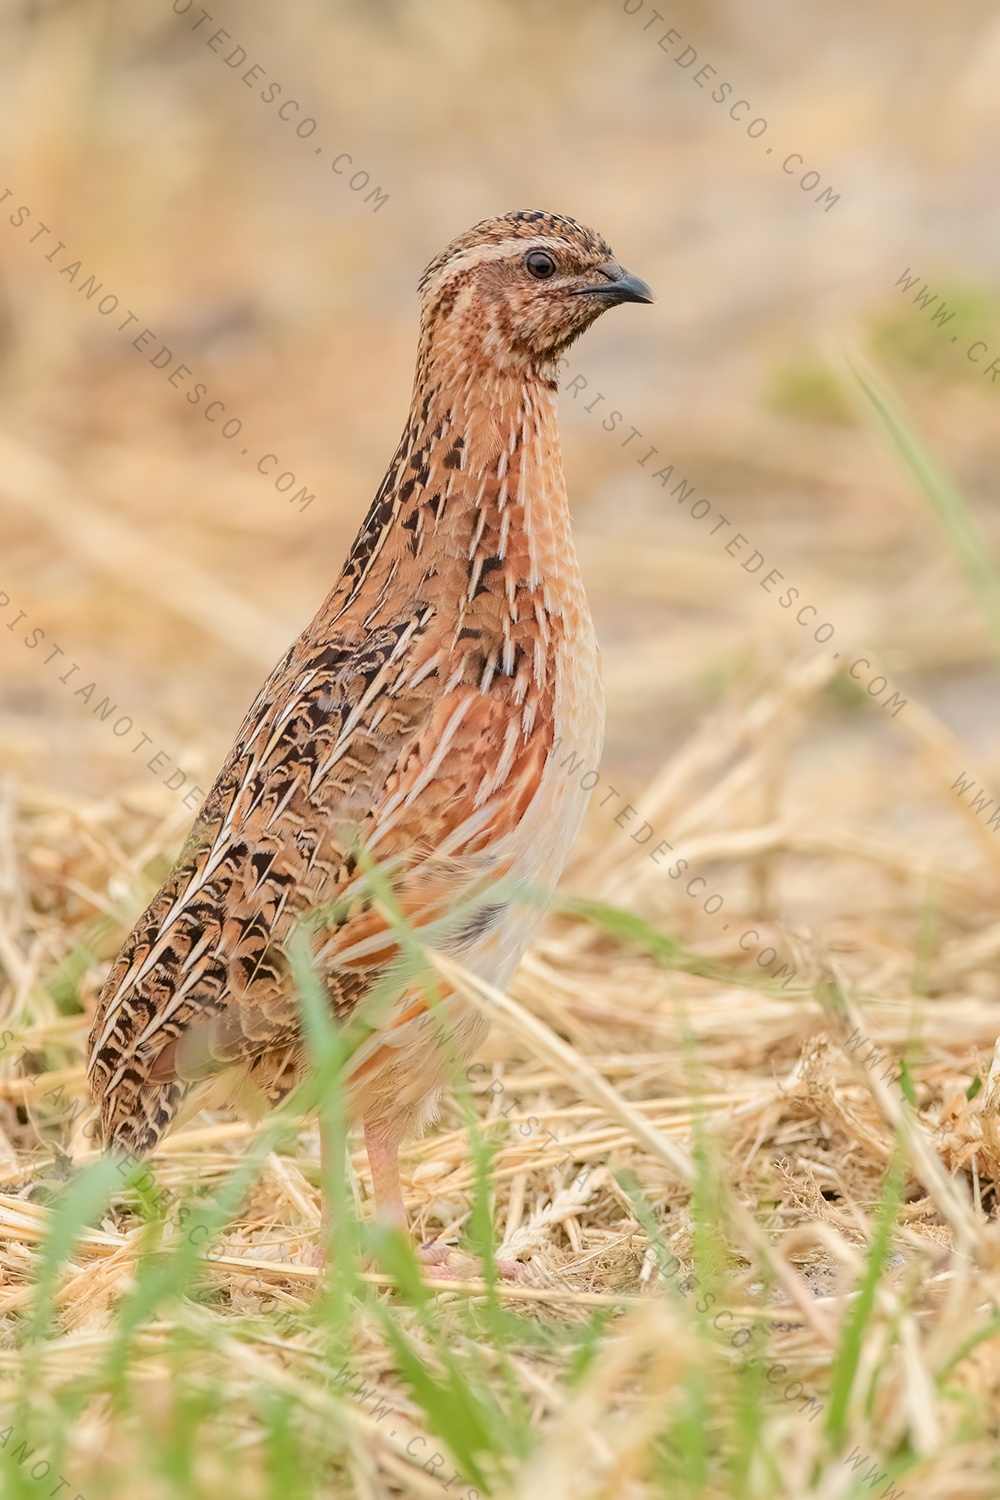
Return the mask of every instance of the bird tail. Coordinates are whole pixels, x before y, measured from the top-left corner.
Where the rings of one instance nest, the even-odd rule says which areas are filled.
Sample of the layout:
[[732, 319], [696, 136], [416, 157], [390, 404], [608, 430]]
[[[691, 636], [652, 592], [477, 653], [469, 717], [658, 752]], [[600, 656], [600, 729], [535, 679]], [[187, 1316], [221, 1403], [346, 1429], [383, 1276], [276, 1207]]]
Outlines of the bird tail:
[[118, 1152], [131, 1157], [143, 1157], [155, 1148], [175, 1118], [187, 1091], [182, 1083], [173, 1082], [156, 1086], [137, 1089], [129, 1102], [123, 1096], [126, 1092], [123, 1085], [112, 1097], [105, 1096], [101, 1107], [102, 1144], [105, 1150]]

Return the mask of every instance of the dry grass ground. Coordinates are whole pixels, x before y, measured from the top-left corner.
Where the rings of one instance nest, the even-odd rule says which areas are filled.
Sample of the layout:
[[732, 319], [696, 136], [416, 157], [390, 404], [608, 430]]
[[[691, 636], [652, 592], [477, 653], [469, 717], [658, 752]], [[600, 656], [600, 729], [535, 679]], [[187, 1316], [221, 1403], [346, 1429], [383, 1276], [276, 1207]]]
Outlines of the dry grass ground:
[[[8, 198], [0, 208], [3, 350], [0, 437], [2, 683], [0, 857], [0, 1493], [128, 1500], [245, 1496], [731, 1497], [993, 1496], [1000, 1481], [1000, 1244], [997, 1237], [1000, 832], [990, 826], [1000, 762], [991, 574], [970, 566], [954, 511], [934, 515], [907, 469], [845, 398], [822, 348], [847, 334], [903, 391], [919, 433], [963, 488], [987, 558], [996, 552], [999, 395], [982, 369], [1000, 348], [995, 250], [983, 187], [997, 161], [996, 26], [986, 7], [845, 7], [835, 22], [816, 9], [681, 7], [675, 26], [770, 118], [768, 137], [817, 164], [845, 197], [830, 214], [801, 198], [694, 89], [621, 6], [424, 6], [245, 8], [218, 22], [317, 116], [323, 149], [342, 143], [391, 195], [375, 212], [256, 104], [164, 4], [138, 13], [83, 0], [3, 16]], [[318, 1127], [309, 1121], [273, 1138], [219, 1113], [174, 1132], [152, 1163], [156, 1184], [91, 1178], [82, 1048], [90, 1011], [121, 936], [184, 838], [187, 788], [206, 785], [261, 677], [328, 588], [393, 444], [408, 394], [417, 272], [450, 235], [496, 209], [537, 202], [592, 220], [661, 297], [646, 324], [626, 311], [574, 353], [562, 424], [580, 548], [606, 657], [610, 741], [594, 787], [590, 815], [555, 909], [503, 1003], [481, 1057], [403, 1166], [415, 1232], [482, 1248], [482, 1228], [528, 1268], [525, 1284], [456, 1283], [431, 1297], [340, 1265], [323, 1295], [310, 1256], [319, 1234]], [[71, 253], [139, 315], [245, 425], [245, 459], [57, 271]], [[907, 264], [955, 311], [944, 328], [895, 284]], [[253, 468], [268, 451], [317, 497], [303, 511]], [[349, 1141], [349, 1188], [364, 1222], [370, 1190], [361, 1142]], [[69, 248], [51, 264], [28, 238], [40, 221]]]
[[[665, 767], [638, 807], [653, 826], [685, 823], [676, 856], [710, 873], [746, 949], [788, 953], [798, 973], [769, 981], [719, 924], [693, 948], [649, 953], [658, 931], [689, 937], [692, 905], [611, 820], [597, 816], [566, 886], [603, 910], [554, 917], [524, 967], [470, 1081], [478, 1115], [493, 1146], [490, 1207], [501, 1251], [527, 1262], [529, 1285], [501, 1285], [497, 1296], [524, 1321], [512, 1334], [517, 1382], [537, 1447], [516, 1471], [513, 1494], [850, 1494], [860, 1472], [895, 1490], [951, 1497], [994, 1494], [997, 1396], [995, 1179], [1000, 1168], [999, 1095], [990, 1071], [996, 1026], [990, 991], [996, 946], [996, 864], [960, 833], [939, 849], [839, 818], [752, 817], [747, 792], [762, 769], [779, 785], [808, 722], [822, 712], [824, 676], [810, 663], [717, 717]], [[332, 1389], [321, 1335], [305, 1321], [318, 1276], [308, 1257], [320, 1225], [316, 1131], [309, 1127], [267, 1157], [197, 1287], [137, 1332], [126, 1408], [117, 1414], [97, 1392], [134, 1279], [144, 1231], [135, 1196], [116, 1184], [114, 1209], [81, 1238], [59, 1280], [55, 1326], [32, 1355], [41, 1383], [31, 1402], [64, 1406], [67, 1390], [95, 1387], [75, 1427], [66, 1463], [81, 1494], [175, 1493], [145, 1470], [150, 1428], [166, 1446], [183, 1426], [180, 1389], [201, 1379], [225, 1392], [225, 1413], [201, 1414], [220, 1444], [196, 1446], [190, 1492], [257, 1493], [260, 1393], [286, 1393], [319, 1420], [337, 1408], [335, 1452], [365, 1470], [367, 1493], [436, 1493], [425, 1472], [461, 1470], [379, 1325], [363, 1312]], [[49, 1201], [73, 1158], [88, 1160], [81, 1049], [86, 1021], [67, 1014], [76, 998], [88, 1011], [126, 919], [176, 843], [177, 828], [133, 811], [25, 787], [5, 807], [3, 958], [14, 990], [2, 1150], [3, 1311], [11, 1332], [0, 1366], [11, 1403], [27, 1359], [17, 1331], [30, 1307]], [[472, 1206], [476, 1174], [460, 1112], [453, 1106], [405, 1155], [406, 1202], [420, 1238], [455, 1238]], [[248, 1126], [203, 1117], [173, 1135], [154, 1161], [159, 1192], [216, 1189], [246, 1150]], [[760, 1397], [754, 1471], [732, 1489], [733, 1420], [747, 1363], [774, 1386]], [[885, 1182], [900, 1138], [906, 1163], [852, 1365], [845, 1336], [885, 1209]], [[703, 1486], [670, 1451], [684, 1407], [710, 1372], [714, 1390], [700, 1393], [710, 1432]], [[586, 1374], [567, 1387], [565, 1336], [608, 1315]], [[864, 895], [864, 915], [821, 906], [831, 870]], [[789, 886], [816, 916], [793, 926], [768, 915]], [[351, 1183], [363, 1216], [370, 1192], [363, 1150], [353, 1144]], [[474, 1283], [441, 1295], [443, 1327], [458, 1301], [482, 1302]], [[611, 906], [648, 920], [617, 936]], [[700, 975], [706, 953], [732, 972]], [[958, 820], [945, 788], [937, 794], [946, 819]], [[327, 1477], [315, 1494], [350, 1492]], [[516, 1456], [493, 1453], [501, 1477]]]

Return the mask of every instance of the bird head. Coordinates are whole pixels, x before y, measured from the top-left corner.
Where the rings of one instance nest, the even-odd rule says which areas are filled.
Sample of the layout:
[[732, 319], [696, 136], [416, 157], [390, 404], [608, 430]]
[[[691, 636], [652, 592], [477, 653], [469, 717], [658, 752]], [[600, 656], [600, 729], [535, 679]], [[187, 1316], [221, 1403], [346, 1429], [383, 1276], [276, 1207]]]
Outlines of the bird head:
[[453, 241], [427, 268], [421, 280], [423, 343], [439, 355], [449, 351], [464, 362], [477, 355], [482, 362], [517, 373], [547, 367], [608, 308], [627, 301], [649, 303], [655, 299], [648, 285], [621, 267], [602, 236], [566, 217], [540, 211], [519, 211], [481, 222]]

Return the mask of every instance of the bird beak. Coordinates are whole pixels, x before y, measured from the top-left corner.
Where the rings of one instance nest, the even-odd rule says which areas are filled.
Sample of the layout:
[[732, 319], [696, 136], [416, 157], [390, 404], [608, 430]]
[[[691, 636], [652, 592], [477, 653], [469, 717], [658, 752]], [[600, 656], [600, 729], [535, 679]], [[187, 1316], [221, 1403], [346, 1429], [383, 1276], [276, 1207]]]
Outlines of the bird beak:
[[656, 299], [648, 285], [638, 277], [626, 271], [614, 262], [598, 268], [598, 274], [604, 279], [600, 282], [577, 290], [573, 295], [586, 295], [598, 297], [608, 305], [615, 305], [626, 302], [651, 303]]

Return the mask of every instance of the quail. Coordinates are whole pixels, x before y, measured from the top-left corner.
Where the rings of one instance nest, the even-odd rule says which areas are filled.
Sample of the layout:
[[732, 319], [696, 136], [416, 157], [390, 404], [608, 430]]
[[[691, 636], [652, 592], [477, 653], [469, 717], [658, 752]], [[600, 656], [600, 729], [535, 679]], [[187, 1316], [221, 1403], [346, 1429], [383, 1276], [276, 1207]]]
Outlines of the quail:
[[[103, 986], [89, 1040], [89, 1077], [105, 1147], [138, 1156], [154, 1148], [189, 1094], [219, 1078], [275, 1104], [296, 1084], [308, 1060], [287, 944], [298, 924], [311, 922], [310, 938], [334, 1025], [346, 1023], [376, 987], [399, 986], [351, 1060], [345, 1091], [351, 1118], [363, 1126], [377, 1217], [406, 1227], [397, 1157], [400, 1143], [432, 1118], [454, 1054], [471, 1057], [488, 1027], [479, 1010], [453, 992], [434, 995], [399, 964], [399, 932], [371, 887], [371, 868], [383, 870], [395, 905], [415, 933], [433, 930], [441, 950], [496, 987], [509, 981], [540, 918], [542, 906], [512, 895], [524, 884], [544, 891], [555, 884], [582, 820], [588, 793], [560, 767], [561, 752], [594, 766], [602, 747], [604, 715], [598, 648], [571, 533], [556, 413], [558, 368], [564, 352], [605, 310], [623, 302], [652, 302], [650, 288], [622, 268], [601, 236], [566, 216], [522, 210], [480, 222], [431, 261], [419, 283], [421, 318], [412, 401], [401, 439], [332, 592], [262, 686], [168, 879], [134, 926]], [[430, 1007], [447, 1025], [450, 1047], [427, 1021]]]

